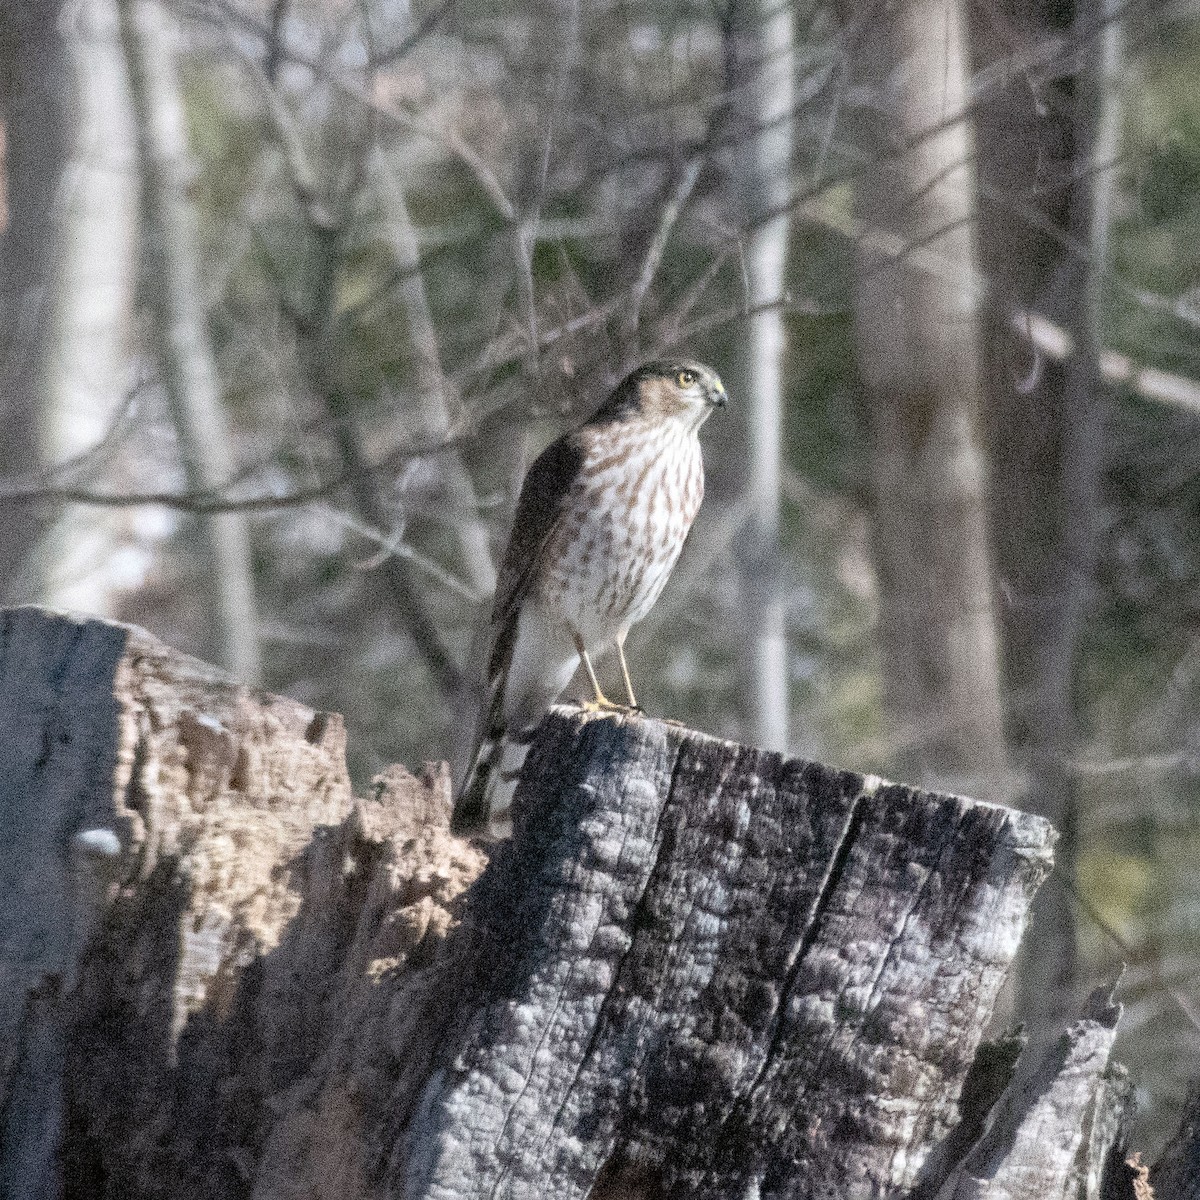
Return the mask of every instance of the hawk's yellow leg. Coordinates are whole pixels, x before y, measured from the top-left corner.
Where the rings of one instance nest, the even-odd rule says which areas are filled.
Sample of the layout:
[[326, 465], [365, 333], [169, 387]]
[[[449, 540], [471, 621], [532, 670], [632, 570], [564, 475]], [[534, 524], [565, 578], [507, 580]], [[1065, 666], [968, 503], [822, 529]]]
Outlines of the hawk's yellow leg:
[[594, 692], [594, 700], [583, 704], [583, 708], [594, 711], [624, 711], [626, 706], [615, 703], [607, 699], [601, 689], [587, 650], [581, 637], [576, 632], [573, 636], [575, 647], [586, 672]]
[[627, 633], [623, 632], [616, 637], [616, 647], [628, 701], [628, 707], [639, 712], [640, 708], [636, 700], [629, 671], [624, 653], [624, 643]]

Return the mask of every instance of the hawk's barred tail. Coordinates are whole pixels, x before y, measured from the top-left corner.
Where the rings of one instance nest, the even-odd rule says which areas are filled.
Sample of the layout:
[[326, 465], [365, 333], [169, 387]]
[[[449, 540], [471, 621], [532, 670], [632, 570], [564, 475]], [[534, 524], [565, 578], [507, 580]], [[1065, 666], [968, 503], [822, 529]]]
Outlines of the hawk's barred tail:
[[511, 808], [520, 774], [529, 750], [529, 741], [513, 739], [505, 732], [497, 736], [487, 735], [481, 742], [467, 774], [466, 781], [454, 807], [451, 823], [451, 831], [460, 836], [496, 840], [511, 836]]
[[451, 831], [458, 836], [497, 840], [511, 835], [511, 804], [521, 770], [528, 752], [528, 739], [510, 738], [504, 714], [505, 677], [502, 673], [493, 688], [492, 698], [487, 711], [484, 729], [455, 802], [451, 820]]

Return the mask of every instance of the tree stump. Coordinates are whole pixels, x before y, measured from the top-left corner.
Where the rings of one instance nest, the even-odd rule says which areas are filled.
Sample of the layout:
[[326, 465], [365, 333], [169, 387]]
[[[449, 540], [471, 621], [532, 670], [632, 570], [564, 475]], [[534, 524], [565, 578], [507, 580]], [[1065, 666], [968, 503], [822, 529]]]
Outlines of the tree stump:
[[1036, 817], [956, 798], [934, 795], [724, 742], [646, 719], [554, 713], [544, 725], [526, 769], [515, 833], [472, 893], [463, 919], [475, 972], [446, 986], [461, 1006], [422, 1101], [402, 1176], [414, 1195], [459, 1196], [478, 1186], [487, 1194], [586, 1196], [599, 1176], [636, 1179], [652, 1192], [721, 1197], [748, 1195], [880, 1195], [915, 1184], [929, 1147], [944, 1139], [956, 1117], [955, 1100], [1020, 937], [1026, 905], [1050, 865], [1050, 829]]
[[235, 1198], [528, 1197], [1013, 1197], [1133, 1197], [1146, 1172], [1127, 1167], [1121, 1131], [1129, 1087], [1107, 1061], [1118, 1009], [1100, 995], [1044, 1062], [1014, 1071], [1020, 1039], [980, 1045], [981, 1034], [1022, 931], [1031, 896], [1050, 868], [1051, 829], [1038, 817], [769, 754], [651, 719], [555, 709], [538, 732], [518, 794], [514, 837], [491, 855], [449, 834], [449, 779], [443, 767], [385, 772], [364, 800], [351, 797], [340, 718], [246, 688], [131, 628], [26, 609], [0, 613], [1, 820], [0, 1189], [8, 1197]]

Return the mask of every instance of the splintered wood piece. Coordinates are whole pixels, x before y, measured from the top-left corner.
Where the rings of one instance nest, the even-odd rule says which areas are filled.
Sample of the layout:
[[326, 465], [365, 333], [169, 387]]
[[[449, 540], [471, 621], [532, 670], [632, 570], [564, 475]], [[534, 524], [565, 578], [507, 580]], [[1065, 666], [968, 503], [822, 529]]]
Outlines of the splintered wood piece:
[[1131, 1113], [1132, 1089], [1122, 1069], [1108, 1062], [1121, 1010], [1111, 999], [1111, 988], [1100, 988], [1090, 998], [1080, 1019], [1071, 1025], [1033, 1070], [1019, 1072], [996, 1104], [990, 1126], [937, 1194], [941, 1200], [1108, 1200], [1102, 1186], [1115, 1177], [1124, 1160], [1126, 1130]]

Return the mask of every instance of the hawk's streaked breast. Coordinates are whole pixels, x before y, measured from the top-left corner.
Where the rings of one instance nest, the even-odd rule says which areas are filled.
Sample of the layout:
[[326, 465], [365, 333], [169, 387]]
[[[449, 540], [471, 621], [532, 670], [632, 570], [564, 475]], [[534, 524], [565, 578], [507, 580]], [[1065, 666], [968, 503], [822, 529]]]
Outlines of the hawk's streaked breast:
[[615, 427], [583, 431], [584, 460], [565, 497], [561, 519], [545, 549], [538, 578], [531, 580], [530, 592], [583, 636], [586, 644], [602, 644], [644, 617], [657, 599], [676, 562], [703, 496], [703, 468], [697, 432], [677, 419], [660, 423], [632, 418]]

